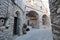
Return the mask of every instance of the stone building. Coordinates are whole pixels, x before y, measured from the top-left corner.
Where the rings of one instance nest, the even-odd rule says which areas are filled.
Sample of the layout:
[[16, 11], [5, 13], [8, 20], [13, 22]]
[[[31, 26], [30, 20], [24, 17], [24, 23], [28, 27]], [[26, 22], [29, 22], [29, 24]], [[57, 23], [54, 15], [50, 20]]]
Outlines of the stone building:
[[[27, 25], [29, 26], [33, 25], [35, 29], [36, 28], [47, 28], [51, 27], [50, 18], [49, 8], [48, 5], [48, 1], [36, 0], [25, 0], [24, 5], [25, 3], [25, 15], [26, 19], [25, 17]], [[40, 4], [40, 5], [39, 6], [39, 4]]]
[[51, 15], [50, 13], [51, 17], [51, 21], [52, 25], [53, 36], [54, 40], [60, 40], [60, 0], [49, 0], [49, 5], [50, 3], [49, 7], [50, 5], [50, 9]]
[[[15, 36], [18, 36], [22, 34], [22, 30], [23, 22], [23, 17], [24, 12], [23, 8], [24, 10], [23, 1], [19, 0], [21, 1], [17, 0], [0, 0], [0, 40], [11, 40], [15, 38]], [[17, 3], [20, 2], [22, 3]], [[21, 5], [20, 6], [20, 4], [21, 4]], [[22, 8], [21, 9], [21, 7], [22, 7]]]
[[[27, 24], [28, 26], [32, 26], [33, 23], [33, 27], [32, 28], [39, 28], [40, 29], [40, 28], [50, 28], [51, 27], [51, 23], [50, 23], [50, 13], [49, 13], [49, 8], [47, 6], [45, 6], [45, 4], [43, 4], [44, 2], [42, 2], [41, 0], [0, 0], [0, 40], [14, 40], [18, 36], [22, 35], [22, 27], [23, 27], [23, 24]], [[39, 5], [39, 4], [41, 4]], [[46, 5], [47, 5], [47, 4]]]

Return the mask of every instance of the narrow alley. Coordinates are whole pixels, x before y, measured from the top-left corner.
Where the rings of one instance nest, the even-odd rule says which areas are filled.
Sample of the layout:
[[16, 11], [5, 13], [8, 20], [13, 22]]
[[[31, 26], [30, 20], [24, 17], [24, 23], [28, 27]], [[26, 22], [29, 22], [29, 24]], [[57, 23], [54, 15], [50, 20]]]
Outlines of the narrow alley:
[[60, 0], [0, 0], [0, 40], [60, 40]]

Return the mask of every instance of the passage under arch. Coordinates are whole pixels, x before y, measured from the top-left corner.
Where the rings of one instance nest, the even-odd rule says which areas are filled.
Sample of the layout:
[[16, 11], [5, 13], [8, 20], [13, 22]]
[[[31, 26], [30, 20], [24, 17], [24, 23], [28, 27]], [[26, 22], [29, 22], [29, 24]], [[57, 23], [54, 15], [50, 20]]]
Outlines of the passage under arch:
[[26, 16], [28, 20], [27, 21], [27, 25], [29, 26], [33, 26], [31, 25], [37, 26], [38, 16], [37, 12], [33, 11], [29, 11], [26, 15]]

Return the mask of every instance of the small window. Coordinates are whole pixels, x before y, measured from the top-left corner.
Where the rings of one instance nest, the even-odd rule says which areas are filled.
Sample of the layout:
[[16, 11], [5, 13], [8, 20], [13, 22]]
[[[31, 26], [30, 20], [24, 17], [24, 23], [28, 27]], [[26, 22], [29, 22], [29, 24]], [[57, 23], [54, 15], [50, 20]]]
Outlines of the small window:
[[4, 19], [1, 19], [1, 22], [4, 22]]
[[44, 9], [42, 8], [44, 7], [40, 6], [40, 10]]
[[4, 24], [4, 19], [0, 19], [0, 23], [2, 23], [0, 25], [3, 26]]
[[5, 24], [6, 19], [4, 18], [0, 18], [0, 26], [4, 26]]

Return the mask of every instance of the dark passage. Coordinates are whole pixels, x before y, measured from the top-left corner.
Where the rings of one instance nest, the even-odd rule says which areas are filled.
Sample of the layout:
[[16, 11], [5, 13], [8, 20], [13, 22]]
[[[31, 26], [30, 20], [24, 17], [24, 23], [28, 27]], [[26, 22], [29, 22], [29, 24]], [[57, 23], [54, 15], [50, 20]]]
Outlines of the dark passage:
[[17, 35], [17, 17], [14, 17], [14, 25], [13, 34], [16, 35]]

